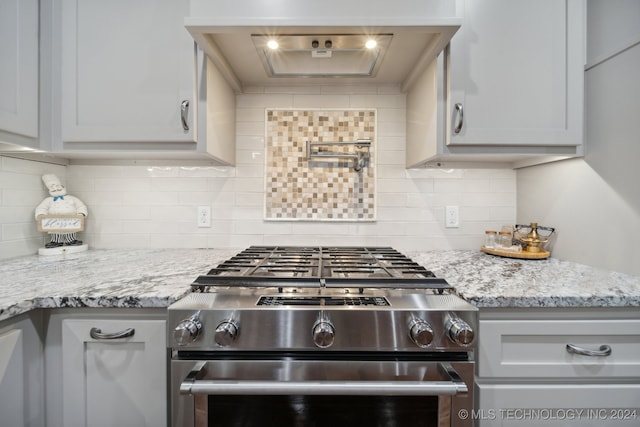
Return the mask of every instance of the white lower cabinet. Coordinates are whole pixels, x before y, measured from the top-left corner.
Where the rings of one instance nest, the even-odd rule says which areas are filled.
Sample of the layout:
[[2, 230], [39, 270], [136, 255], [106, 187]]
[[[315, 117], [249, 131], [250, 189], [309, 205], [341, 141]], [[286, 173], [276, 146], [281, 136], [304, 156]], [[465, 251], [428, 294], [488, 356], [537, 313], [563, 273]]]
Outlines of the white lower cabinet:
[[[525, 309], [521, 310], [480, 310], [479, 347], [477, 356], [476, 407], [473, 416], [478, 426], [613, 426], [640, 426], [640, 315], [637, 310], [609, 309]], [[568, 350], [568, 344], [577, 349], [578, 353]]]
[[[62, 386], [63, 396], [62, 417], [64, 426], [143, 426], [154, 427], [167, 425], [167, 375], [166, 320], [147, 320], [107, 318], [90, 318], [72, 318], [62, 320]], [[101, 336], [91, 335], [96, 328]]]
[[41, 323], [39, 313], [32, 312], [0, 323], [0, 425], [4, 427], [35, 427], [44, 426], [44, 414], [45, 410], [43, 385], [44, 381], [43, 345], [40, 337]]
[[14, 328], [0, 334], [0, 413], [2, 413], [3, 422], [8, 426], [20, 426], [24, 425], [24, 407], [23, 356], [22, 329]]
[[546, 427], [589, 426], [597, 427], [616, 426], [636, 426], [640, 424], [640, 384], [549, 384], [478, 384], [476, 392], [479, 397], [479, 404], [474, 414], [479, 426], [542, 426]]

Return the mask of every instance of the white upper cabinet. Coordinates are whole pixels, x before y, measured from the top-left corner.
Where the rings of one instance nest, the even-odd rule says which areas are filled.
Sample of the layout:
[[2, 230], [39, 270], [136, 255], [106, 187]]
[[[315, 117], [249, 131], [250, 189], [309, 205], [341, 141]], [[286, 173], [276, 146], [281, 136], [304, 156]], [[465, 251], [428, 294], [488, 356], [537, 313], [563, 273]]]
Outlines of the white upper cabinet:
[[32, 145], [33, 140], [38, 137], [38, 56], [39, 50], [38, 37], [39, 9], [37, 0], [0, 0], [0, 143], [5, 142], [16, 143], [22, 145]]
[[551, 146], [577, 146], [582, 145], [584, 60], [584, 5], [582, 0], [466, 0], [458, 2], [463, 9], [464, 21], [461, 30], [452, 38], [450, 64], [450, 90], [447, 139], [447, 145]]
[[61, 31], [61, 94], [62, 120], [61, 133], [63, 142], [196, 142], [195, 119], [196, 110], [194, 42], [184, 27], [184, 18], [188, 10], [188, 0], [138, 0], [134, 2], [116, 2], [105, 0], [62, 0]]
[[407, 92], [407, 167], [460, 162], [493, 162], [498, 166], [517, 167], [582, 155], [584, 100], [584, 43], [585, 7], [583, 0], [458, 0], [458, 14], [463, 17], [462, 26], [452, 39], [449, 50], [439, 57]]

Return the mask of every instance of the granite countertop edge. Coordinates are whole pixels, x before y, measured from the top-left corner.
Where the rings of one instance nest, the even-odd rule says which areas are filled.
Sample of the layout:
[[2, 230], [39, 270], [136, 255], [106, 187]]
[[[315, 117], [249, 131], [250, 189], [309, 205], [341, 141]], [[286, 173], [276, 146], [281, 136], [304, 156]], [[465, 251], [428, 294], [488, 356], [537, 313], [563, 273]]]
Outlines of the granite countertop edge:
[[[6, 260], [0, 265], [0, 321], [40, 308], [94, 307], [103, 308], [165, 308], [189, 293], [191, 283], [200, 275], [241, 251], [236, 248], [218, 249], [158, 249], [90, 250], [85, 253], [63, 256], [45, 257], [36, 255]], [[640, 276], [628, 275], [552, 258], [532, 261], [497, 257], [472, 250], [444, 250], [440, 251], [408, 251], [403, 253], [430, 270], [453, 286], [453, 292], [479, 308], [531, 308], [550, 307], [567, 308], [616, 307], [640, 307]]]

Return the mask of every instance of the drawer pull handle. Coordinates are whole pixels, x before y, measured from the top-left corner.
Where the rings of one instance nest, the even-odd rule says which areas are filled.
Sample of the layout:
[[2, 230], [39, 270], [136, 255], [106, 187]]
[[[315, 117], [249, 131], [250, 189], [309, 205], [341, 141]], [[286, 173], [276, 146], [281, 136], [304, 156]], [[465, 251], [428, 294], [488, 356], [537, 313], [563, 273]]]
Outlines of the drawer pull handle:
[[102, 333], [101, 329], [95, 327], [90, 329], [90, 334], [91, 338], [96, 339], [116, 339], [130, 337], [134, 335], [135, 331], [132, 327], [119, 332], [113, 333]]
[[587, 349], [571, 344], [567, 344], [566, 347], [567, 352], [575, 354], [593, 357], [605, 357], [611, 355], [612, 351], [611, 347], [608, 345], [601, 345], [598, 350], [591, 350]]

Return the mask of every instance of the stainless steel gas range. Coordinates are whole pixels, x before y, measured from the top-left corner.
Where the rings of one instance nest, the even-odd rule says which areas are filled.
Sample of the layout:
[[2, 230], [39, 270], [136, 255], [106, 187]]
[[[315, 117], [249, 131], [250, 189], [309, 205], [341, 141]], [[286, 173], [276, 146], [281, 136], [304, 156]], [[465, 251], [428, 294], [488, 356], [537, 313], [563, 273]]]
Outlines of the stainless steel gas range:
[[458, 415], [471, 413], [477, 309], [451, 293], [451, 285], [390, 247], [304, 247], [252, 246], [196, 279], [192, 286], [194, 292], [169, 307], [168, 345], [172, 354], [171, 366], [172, 426], [345, 426], [354, 424], [384, 426], [472, 426], [471, 420]]

